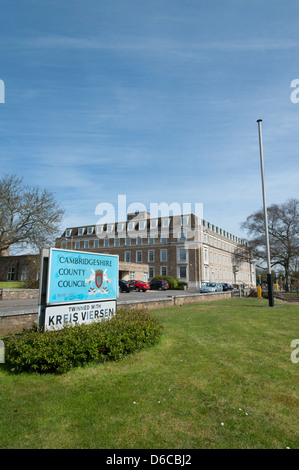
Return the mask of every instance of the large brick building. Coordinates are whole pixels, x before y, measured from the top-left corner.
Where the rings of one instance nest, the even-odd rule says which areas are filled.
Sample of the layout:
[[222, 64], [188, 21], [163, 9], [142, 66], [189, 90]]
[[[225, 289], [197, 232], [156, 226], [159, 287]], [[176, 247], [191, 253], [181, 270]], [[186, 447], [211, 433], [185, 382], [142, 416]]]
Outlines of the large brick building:
[[[255, 267], [246, 248], [246, 241], [237, 237], [213, 224], [199, 218], [193, 214], [175, 216], [151, 218], [148, 212], [137, 212], [127, 216], [127, 220], [113, 223], [67, 228], [60, 238], [56, 239], [56, 247], [59, 248], [118, 254], [120, 262], [140, 264], [148, 264], [148, 270], [143, 277], [150, 279], [157, 275], [170, 275], [188, 283], [189, 288], [199, 288], [203, 281], [225, 282], [250, 286], [255, 286]], [[128, 273], [130, 278], [138, 278], [133, 265], [132, 270]]]

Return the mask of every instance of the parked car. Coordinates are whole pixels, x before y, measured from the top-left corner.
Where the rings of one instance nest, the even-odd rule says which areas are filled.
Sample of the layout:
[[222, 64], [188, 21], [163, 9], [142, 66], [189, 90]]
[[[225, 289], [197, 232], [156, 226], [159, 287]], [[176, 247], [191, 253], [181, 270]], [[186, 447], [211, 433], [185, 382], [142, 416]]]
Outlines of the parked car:
[[200, 291], [202, 293], [213, 292], [217, 292], [222, 291], [222, 286], [220, 283], [210, 282], [206, 282], [201, 286]]
[[167, 290], [168, 286], [169, 287], [167, 282], [164, 280], [154, 280], [150, 282], [150, 289]]
[[226, 291], [233, 290], [233, 286], [231, 286], [231, 285], [227, 283], [223, 283], [222, 285], [223, 287], [223, 291]]
[[139, 280], [131, 280], [130, 282], [129, 280], [130, 287], [134, 290], [138, 292], [142, 290], [144, 292], [150, 289], [150, 285], [148, 282], [144, 282]]
[[166, 282], [167, 288], [168, 290], [169, 288], [169, 283], [165, 280], [162, 281]]
[[129, 281], [119, 280], [119, 286], [120, 292], [130, 292], [131, 290], [129, 283]]

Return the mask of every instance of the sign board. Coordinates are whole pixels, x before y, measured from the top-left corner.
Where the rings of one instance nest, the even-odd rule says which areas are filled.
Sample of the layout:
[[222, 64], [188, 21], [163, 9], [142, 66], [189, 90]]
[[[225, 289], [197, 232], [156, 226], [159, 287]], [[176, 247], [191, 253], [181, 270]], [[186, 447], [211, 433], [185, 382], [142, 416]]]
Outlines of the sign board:
[[90, 323], [97, 320], [98, 322], [112, 318], [116, 312], [116, 301], [105, 301], [103, 302], [82, 303], [70, 305], [68, 304], [63, 305], [46, 307], [45, 312], [45, 321], [44, 326], [45, 330], [59, 329], [63, 327], [64, 324], [70, 324], [74, 325], [77, 324]]
[[49, 255], [49, 263], [48, 280], [46, 302], [47, 305], [56, 304], [108, 300], [116, 299], [118, 296], [118, 256], [112, 255], [57, 249], [51, 247]]
[[67, 250], [51, 248], [42, 250], [41, 259], [39, 303], [39, 326], [48, 330], [62, 328], [64, 324], [79, 324], [110, 319], [116, 312], [116, 300], [118, 296], [118, 256], [106, 254]]

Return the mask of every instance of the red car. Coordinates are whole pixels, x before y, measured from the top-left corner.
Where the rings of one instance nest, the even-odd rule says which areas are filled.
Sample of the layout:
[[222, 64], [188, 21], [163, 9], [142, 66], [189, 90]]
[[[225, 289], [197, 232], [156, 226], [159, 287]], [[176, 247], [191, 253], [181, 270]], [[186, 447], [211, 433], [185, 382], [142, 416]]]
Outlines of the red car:
[[142, 290], [144, 292], [150, 289], [150, 285], [148, 282], [144, 282], [137, 280], [131, 280], [130, 282], [129, 280], [130, 287], [138, 292]]

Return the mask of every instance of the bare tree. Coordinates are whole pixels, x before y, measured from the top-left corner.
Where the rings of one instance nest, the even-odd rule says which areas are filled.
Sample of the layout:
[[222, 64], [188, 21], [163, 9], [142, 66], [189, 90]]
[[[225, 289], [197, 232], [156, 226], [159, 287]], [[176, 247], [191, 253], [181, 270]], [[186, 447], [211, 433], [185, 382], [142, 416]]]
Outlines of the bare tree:
[[59, 232], [59, 226], [64, 215], [64, 211], [56, 201], [53, 194], [46, 190], [42, 190], [38, 187], [33, 187], [23, 184], [23, 179], [14, 175], [4, 175], [0, 180], [0, 253], [3, 252], [13, 246], [19, 248], [32, 247], [40, 249], [46, 246], [50, 246]]
[[[286, 288], [288, 290], [292, 266], [298, 258], [299, 254], [299, 201], [296, 199], [289, 199], [286, 203], [280, 204], [273, 204], [267, 208], [271, 261], [271, 267], [278, 265], [283, 266], [285, 273], [285, 278]], [[254, 256], [262, 261], [266, 260], [266, 241], [265, 236], [264, 213], [262, 209], [247, 217], [246, 221], [242, 223], [241, 228], [247, 230], [250, 240], [250, 245], [254, 251]]]

